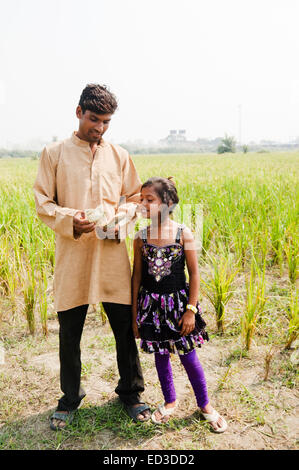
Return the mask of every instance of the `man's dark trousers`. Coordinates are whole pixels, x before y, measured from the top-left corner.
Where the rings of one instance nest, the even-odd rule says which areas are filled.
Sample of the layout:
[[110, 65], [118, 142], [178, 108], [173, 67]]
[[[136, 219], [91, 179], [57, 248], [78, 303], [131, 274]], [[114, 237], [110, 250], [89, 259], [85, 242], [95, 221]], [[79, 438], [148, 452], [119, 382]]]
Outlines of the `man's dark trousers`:
[[[57, 411], [69, 411], [77, 409], [81, 401], [85, 396], [85, 392], [80, 384], [81, 372], [81, 359], [80, 342], [84, 324], [88, 308], [88, 305], [83, 305], [64, 311], [58, 312], [59, 326], [59, 341], [60, 373], [61, 389], [64, 394], [58, 403]], [[136, 404], [140, 402], [140, 393], [144, 391], [144, 382], [136, 344], [132, 329], [132, 314], [131, 305], [120, 304], [103, 302], [103, 306], [108, 317], [116, 342], [117, 361], [120, 379], [115, 390], [122, 402], [128, 405]]]

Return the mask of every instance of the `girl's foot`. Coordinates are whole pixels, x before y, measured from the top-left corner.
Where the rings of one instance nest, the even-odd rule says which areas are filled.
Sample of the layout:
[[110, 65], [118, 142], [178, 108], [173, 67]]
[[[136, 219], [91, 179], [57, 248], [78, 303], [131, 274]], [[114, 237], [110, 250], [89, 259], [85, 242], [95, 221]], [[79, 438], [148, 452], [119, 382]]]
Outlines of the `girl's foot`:
[[201, 407], [201, 411], [204, 417], [210, 425], [212, 428], [214, 432], [219, 433], [224, 432], [227, 428], [227, 423], [223, 417], [209, 404], [202, 408]]
[[164, 405], [159, 405], [157, 410], [152, 414], [152, 421], [156, 424], [162, 424], [167, 423], [168, 419], [169, 421], [169, 416], [173, 413], [177, 405], [177, 401], [175, 401], [171, 403], [164, 403]]

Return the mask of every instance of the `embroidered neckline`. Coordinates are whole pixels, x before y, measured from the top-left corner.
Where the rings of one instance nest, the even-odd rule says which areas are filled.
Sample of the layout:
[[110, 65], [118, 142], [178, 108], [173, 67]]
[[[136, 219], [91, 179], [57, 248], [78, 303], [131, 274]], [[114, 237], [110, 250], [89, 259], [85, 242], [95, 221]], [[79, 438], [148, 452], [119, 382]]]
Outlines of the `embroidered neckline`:
[[183, 250], [184, 248], [185, 247], [178, 242], [173, 243], [161, 246], [160, 246], [146, 242], [143, 242], [144, 246], [145, 244], [147, 245], [156, 247], [158, 249], [162, 249], [170, 246], [179, 245]]
[[171, 274], [171, 269], [172, 263], [176, 262], [184, 256], [184, 247], [179, 243], [175, 243], [162, 246], [164, 247], [159, 247], [155, 245], [144, 242], [142, 249], [142, 254], [144, 258], [148, 264], [148, 274], [153, 275], [157, 283], [166, 276]]

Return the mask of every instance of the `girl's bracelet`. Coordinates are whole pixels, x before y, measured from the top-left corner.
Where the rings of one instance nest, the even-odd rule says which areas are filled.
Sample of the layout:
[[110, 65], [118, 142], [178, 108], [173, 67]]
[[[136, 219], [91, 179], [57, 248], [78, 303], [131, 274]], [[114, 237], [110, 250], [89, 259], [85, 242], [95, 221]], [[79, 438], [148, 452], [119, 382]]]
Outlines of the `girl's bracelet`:
[[194, 306], [190, 304], [187, 304], [186, 309], [191, 310], [195, 315], [198, 311], [197, 307]]

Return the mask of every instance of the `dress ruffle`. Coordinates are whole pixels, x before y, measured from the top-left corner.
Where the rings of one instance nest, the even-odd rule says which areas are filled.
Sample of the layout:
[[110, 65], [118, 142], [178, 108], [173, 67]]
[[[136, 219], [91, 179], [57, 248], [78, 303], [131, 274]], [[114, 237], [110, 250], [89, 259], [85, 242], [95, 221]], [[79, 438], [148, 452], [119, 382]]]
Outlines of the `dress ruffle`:
[[208, 334], [205, 330], [206, 324], [201, 316], [202, 310], [198, 302], [197, 303], [198, 312], [195, 316], [195, 328], [190, 334], [182, 337], [180, 334], [181, 328], [179, 322], [185, 312], [189, 297], [189, 286], [187, 282], [185, 288], [171, 293], [164, 294], [158, 293], [154, 293], [141, 286], [138, 294], [137, 317], [137, 324], [141, 339], [140, 346], [143, 351], [149, 353], [157, 352], [161, 354], [175, 353], [176, 351], [180, 354], [187, 354], [196, 347], [201, 347], [205, 340], [209, 340]]

